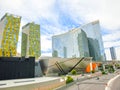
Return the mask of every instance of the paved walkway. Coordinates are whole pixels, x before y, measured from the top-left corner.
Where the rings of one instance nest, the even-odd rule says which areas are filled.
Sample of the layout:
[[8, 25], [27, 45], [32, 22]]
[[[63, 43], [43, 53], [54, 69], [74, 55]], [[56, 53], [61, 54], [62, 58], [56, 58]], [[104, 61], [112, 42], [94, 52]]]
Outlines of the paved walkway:
[[[107, 83], [109, 80], [119, 74], [115, 73], [115, 74], [111, 74], [100, 76], [98, 80], [98, 78], [95, 78], [83, 81], [80, 81], [75, 84], [71, 86], [64, 90], [105, 90], [105, 88], [107, 84]], [[116, 89], [119, 90], [120, 90], [120, 89]]]
[[34, 78], [20, 79], [6, 80], [1, 80], [0, 83], [0, 88], [4, 88], [11, 87], [19, 86], [33, 84], [40, 83], [44, 82], [42, 83], [46, 82], [59, 79], [59, 77], [37, 77], [39, 78]]
[[109, 85], [108, 89], [105, 90], [109, 90], [109, 88], [112, 90], [120, 90], [120, 75], [116, 78], [115, 79], [111, 84], [112, 85]]

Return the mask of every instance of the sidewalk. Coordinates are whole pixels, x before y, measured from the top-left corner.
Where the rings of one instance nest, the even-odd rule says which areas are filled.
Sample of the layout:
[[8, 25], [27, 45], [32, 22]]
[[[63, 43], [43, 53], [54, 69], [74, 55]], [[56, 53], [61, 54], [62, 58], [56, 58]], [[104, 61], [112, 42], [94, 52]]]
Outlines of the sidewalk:
[[61, 82], [59, 77], [41, 77], [37, 78], [33, 78], [21, 79], [8, 80], [4, 80], [0, 81], [0, 90], [39, 90], [37, 89], [42, 90], [50, 90], [57, 87], [65, 85], [65, 84], [64, 80], [63, 82]]
[[[77, 76], [78, 80], [73, 83], [72, 84], [65, 87], [61, 89], [55, 89], [58, 90], [105, 90], [105, 88], [107, 84], [107, 83], [109, 80], [117, 75], [118, 75], [118, 73], [114, 73], [106, 75], [103, 75], [99, 73], [96, 73], [92, 74], [84, 76], [84, 78], [78, 77]], [[100, 78], [97, 78], [98, 77]]]
[[102, 75], [101, 72], [98, 72], [94, 73], [81, 75], [77, 75], [71, 76], [74, 80], [75, 81], [69, 84], [67, 84], [63, 86], [57, 88], [54, 90], [65, 90], [70, 87], [74, 85], [77, 85], [75, 84], [79, 81], [83, 81], [97, 77]]

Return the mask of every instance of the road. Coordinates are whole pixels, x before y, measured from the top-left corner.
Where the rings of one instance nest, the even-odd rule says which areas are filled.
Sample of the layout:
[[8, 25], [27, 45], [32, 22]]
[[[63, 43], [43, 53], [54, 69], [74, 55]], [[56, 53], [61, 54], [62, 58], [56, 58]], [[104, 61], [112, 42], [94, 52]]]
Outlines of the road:
[[[107, 83], [109, 80], [119, 74], [115, 73], [113, 74], [103, 75], [100, 77], [98, 78], [100, 79], [95, 78], [83, 81], [80, 82], [80, 81], [75, 84], [71, 86], [64, 90], [105, 90], [105, 88], [107, 85]], [[120, 83], [120, 80], [119, 82], [120, 78], [119, 76], [119, 81], [117, 78], [117, 81], [115, 80], [112, 86], [112, 89], [110, 90], [120, 90], [120, 85], [119, 87]], [[115, 87], [118, 89], [113, 88]]]
[[110, 86], [111, 90], [120, 90], [120, 75], [119, 77], [115, 79], [112, 83], [111, 88]]

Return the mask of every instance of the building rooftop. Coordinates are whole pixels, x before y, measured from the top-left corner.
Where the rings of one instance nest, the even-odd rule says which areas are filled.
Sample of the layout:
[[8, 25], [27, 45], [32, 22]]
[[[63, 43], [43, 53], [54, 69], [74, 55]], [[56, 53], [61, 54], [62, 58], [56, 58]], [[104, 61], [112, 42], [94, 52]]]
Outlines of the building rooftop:
[[[33, 23], [34, 24], [36, 23], [33, 22], [31, 22], [26, 24], [21, 28], [23, 29], [27, 27], [28, 26]], [[40, 24], [35, 24], [38, 25]]]
[[1, 21], [7, 16], [12, 16], [16, 18], [21, 18], [21, 16], [14, 15], [12, 14], [6, 13], [0, 20]]
[[65, 35], [66, 33], [75, 32], [79, 29], [83, 31], [81, 28], [89, 24], [93, 24], [93, 25], [100, 22], [98, 21], [100, 20], [96, 20], [92, 22], [86, 24], [72, 29], [66, 32], [61, 34], [55, 35], [53, 37]]

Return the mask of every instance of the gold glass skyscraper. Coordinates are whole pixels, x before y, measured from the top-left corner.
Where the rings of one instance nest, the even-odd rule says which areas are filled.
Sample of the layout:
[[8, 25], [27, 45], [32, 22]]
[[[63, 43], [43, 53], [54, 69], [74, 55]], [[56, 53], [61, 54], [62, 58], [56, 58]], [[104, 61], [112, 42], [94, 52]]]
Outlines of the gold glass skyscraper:
[[36, 24], [32, 22], [33, 23], [29, 23], [22, 27], [22, 39], [21, 52], [21, 56], [25, 56], [30, 57], [28, 56], [33, 56], [37, 59], [41, 54], [40, 49], [40, 25]]
[[16, 56], [17, 52], [17, 46], [19, 33], [20, 25], [21, 17], [20, 16], [16, 16], [11, 14], [6, 13], [1, 19], [0, 22], [0, 56], [8, 56], [6, 57], [12, 56]]

